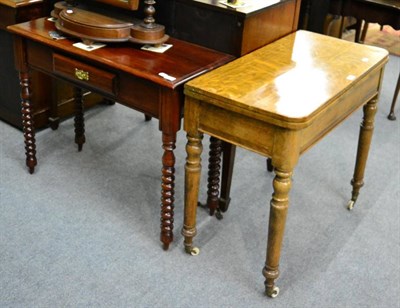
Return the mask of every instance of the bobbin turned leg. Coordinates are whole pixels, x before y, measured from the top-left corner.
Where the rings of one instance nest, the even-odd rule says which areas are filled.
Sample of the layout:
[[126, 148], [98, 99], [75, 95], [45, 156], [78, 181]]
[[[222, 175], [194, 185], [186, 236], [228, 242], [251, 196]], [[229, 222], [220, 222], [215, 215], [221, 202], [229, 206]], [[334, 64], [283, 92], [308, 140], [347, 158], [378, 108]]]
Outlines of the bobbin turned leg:
[[274, 190], [270, 204], [270, 211], [268, 235], [267, 253], [266, 262], [262, 272], [265, 278], [265, 293], [270, 297], [276, 297], [279, 293], [279, 288], [274, 284], [279, 275], [279, 261], [284, 232], [289, 200], [288, 197], [291, 186], [291, 171], [285, 171], [275, 168], [274, 170], [276, 175], [273, 181], [273, 186]]
[[185, 186], [184, 219], [184, 224], [182, 230], [182, 234], [184, 237], [184, 241], [185, 251], [190, 254], [195, 255], [199, 254], [199, 249], [193, 246], [193, 238], [196, 234], [196, 215], [201, 169], [201, 161], [202, 145], [201, 141], [203, 137], [203, 133], [189, 134], [188, 132], [187, 139], [188, 139], [186, 147], [187, 155], [185, 169]]
[[19, 74], [20, 84], [21, 90], [22, 124], [25, 142], [26, 166], [28, 167], [30, 174], [33, 174], [35, 166], [37, 165], [36, 153], [35, 136], [34, 124], [33, 115], [33, 110], [31, 100], [32, 95], [30, 89], [30, 77], [28, 71], [21, 71]]
[[364, 183], [363, 181], [366, 164], [373, 133], [374, 127], [374, 119], [377, 109], [377, 97], [375, 97], [366, 104], [364, 105], [363, 110], [364, 116], [360, 127], [360, 131], [358, 145], [355, 168], [353, 178], [351, 184], [353, 187], [351, 200], [348, 203], [348, 209], [352, 210], [359, 194], [359, 192]]
[[210, 137], [210, 146], [209, 157], [208, 174], [207, 207], [209, 208], [209, 212], [212, 217], [218, 208], [219, 202], [219, 187], [220, 175], [221, 161], [222, 141], [214, 137]]
[[162, 135], [162, 139], [164, 152], [162, 158], [162, 178], [161, 217], [161, 230], [160, 239], [163, 244], [163, 249], [168, 250], [170, 244], [173, 240], [173, 233], [174, 211], [174, 200], [175, 162], [175, 156], [173, 151], [176, 146], [176, 134], [170, 134], [163, 132]]
[[79, 87], [74, 87], [74, 107], [75, 115], [74, 119], [75, 135], [75, 142], [78, 146], [78, 151], [81, 151], [84, 143], [85, 143], [85, 139], [84, 118], [83, 108], [84, 110], [83, 103], [83, 96], [82, 89], [78, 88]]

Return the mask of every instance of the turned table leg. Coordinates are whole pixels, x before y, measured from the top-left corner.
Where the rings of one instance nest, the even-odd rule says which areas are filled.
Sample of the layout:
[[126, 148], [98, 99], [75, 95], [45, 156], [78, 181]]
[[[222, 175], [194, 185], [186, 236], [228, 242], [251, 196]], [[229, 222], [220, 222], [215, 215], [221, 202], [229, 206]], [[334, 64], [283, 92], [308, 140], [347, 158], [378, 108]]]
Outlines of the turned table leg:
[[202, 141], [203, 135], [202, 133], [190, 134], [188, 132], [187, 137], [188, 141], [187, 142], [186, 149], [187, 155], [185, 169], [185, 189], [184, 212], [184, 224], [182, 230], [182, 234], [184, 237], [184, 243], [185, 251], [193, 255], [197, 255], [199, 253], [199, 249], [193, 246], [193, 238], [196, 234], [196, 214], [200, 180], [201, 166]]
[[209, 162], [208, 169], [207, 202], [207, 206], [209, 209], [211, 217], [218, 208], [219, 202], [219, 191], [220, 177], [221, 159], [222, 141], [214, 137], [210, 137], [210, 141]]
[[84, 119], [84, 115], [83, 108], [84, 110], [83, 101], [83, 96], [82, 89], [78, 88], [79, 87], [74, 87], [74, 107], [75, 115], [74, 119], [75, 135], [75, 142], [78, 146], [78, 151], [81, 151], [84, 143], [85, 143], [85, 138]]
[[162, 132], [162, 139], [164, 152], [162, 158], [162, 181], [161, 214], [161, 230], [160, 239], [163, 244], [163, 249], [166, 250], [169, 248], [169, 244], [173, 241], [173, 233], [174, 211], [174, 195], [175, 173], [175, 156], [173, 151], [176, 146], [176, 134], [169, 134]]
[[273, 186], [274, 190], [270, 204], [270, 210], [268, 234], [267, 255], [265, 265], [262, 272], [265, 278], [265, 290], [267, 295], [271, 297], [276, 297], [279, 293], [279, 288], [275, 286], [275, 281], [279, 275], [279, 261], [285, 226], [289, 200], [289, 193], [291, 186], [291, 171], [285, 171], [275, 168], [274, 170], [276, 175], [273, 181]]
[[394, 111], [395, 107], [399, 92], [400, 92], [400, 73], [399, 75], [396, 86], [394, 94], [393, 99], [390, 110], [388, 117], [388, 119], [393, 121], [397, 119], [396, 118]]
[[366, 104], [364, 105], [363, 110], [364, 116], [360, 127], [360, 131], [358, 145], [355, 168], [353, 178], [351, 182], [353, 187], [351, 199], [348, 204], [348, 209], [352, 210], [359, 194], [360, 188], [364, 185], [363, 179], [370, 146], [372, 138], [374, 127], [374, 119], [377, 109], [377, 97], [375, 97]]
[[31, 83], [29, 73], [21, 71], [19, 74], [21, 93], [22, 119], [22, 123], [25, 142], [26, 165], [29, 169], [29, 173], [33, 174], [35, 166], [37, 165], [36, 153], [35, 136], [34, 124], [33, 113], [33, 108], [31, 100], [32, 94], [30, 88]]
[[53, 78], [51, 78], [52, 101], [50, 105], [49, 116], [48, 120], [49, 122], [49, 127], [53, 130], [57, 130], [59, 126], [60, 120], [58, 106], [59, 98], [57, 88], [57, 81]]

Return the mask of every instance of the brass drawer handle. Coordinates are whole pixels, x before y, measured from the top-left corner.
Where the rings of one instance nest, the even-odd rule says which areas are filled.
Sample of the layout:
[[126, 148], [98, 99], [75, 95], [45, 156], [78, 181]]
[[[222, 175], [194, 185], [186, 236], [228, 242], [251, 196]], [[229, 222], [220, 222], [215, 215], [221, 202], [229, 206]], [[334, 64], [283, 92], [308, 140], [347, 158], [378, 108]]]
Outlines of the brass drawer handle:
[[86, 72], [86, 71], [75, 68], [75, 74], [76, 78], [78, 78], [80, 80], [89, 81], [89, 72]]

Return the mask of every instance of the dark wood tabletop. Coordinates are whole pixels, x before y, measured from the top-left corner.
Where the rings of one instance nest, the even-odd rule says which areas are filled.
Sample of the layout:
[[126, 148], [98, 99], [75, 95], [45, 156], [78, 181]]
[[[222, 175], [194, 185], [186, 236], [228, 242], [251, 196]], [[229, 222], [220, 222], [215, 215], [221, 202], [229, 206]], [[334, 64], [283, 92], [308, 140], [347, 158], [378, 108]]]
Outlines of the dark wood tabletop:
[[[72, 52], [77, 56], [81, 56], [88, 60], [111, 66], [116, 69], [156, 83], [163, 86], [173, 89], [194, 77], [203, 73], [232, 59], [232, 56], [180, 40], [170, 38], [167, 44], [171, 44], [174, 46], [162, 54], [146, 51], [140, 49], [141, 45], [136, 45], [132, 43], [119, 43], [107, 44], [107, 48], [102, 48], [88, 52], [72, 46], [72, 43], [80, 41], [78, 38], [71, 38], [60, 40], [55, 40], [50, 37], [49, 32], [55, 30], [54, 23], [44, 18], [10, 26], [9, 25], [8, 30], [20, 36], [28, 38], [31, 40], [43, 43], [54, 48], [68, 52]], [[174, 81], [169, 81], [158, 75], [161, 71], [176, 78]]]

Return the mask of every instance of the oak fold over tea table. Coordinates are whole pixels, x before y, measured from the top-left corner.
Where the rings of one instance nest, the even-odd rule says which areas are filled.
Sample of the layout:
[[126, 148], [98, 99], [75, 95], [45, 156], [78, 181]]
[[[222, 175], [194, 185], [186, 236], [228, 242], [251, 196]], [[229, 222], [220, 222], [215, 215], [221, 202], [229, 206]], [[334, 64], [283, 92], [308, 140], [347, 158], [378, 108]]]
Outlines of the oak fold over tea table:
[[30, 22], [9, 26], [8, 30], [14, 34], [14, 38], [16, 65], [20, 78], [22, 106], [22, 117], [26, 155], [26, 164], [32, 174], [37, 163], [32, 110], [32, 100], [30, 70], [37, 70], [49, 75], [66, 81], [75, 86], [75, 140], [80, 150], [85, 142], [81, 88], [88, 89], [112, 100], [144, 113], [147, 119], [152, 117], [159, 118], [159, 128], [162, 133], [162, 147], [164, 151], [162, 158], [161, 226], [161, 240], [166, 250], [173, 239], [173, 214], [174, 205], [175, 159], [174, 152], [177, 132], [180, 128], [181, 119], [183, 114], [183, 84], [189, 80], [232, 60], [233, 56], [175, 39], [168, 40], [174, 46], [162, 54], [141, 50], [140, 46], [129, 43], [111, 44], [103, 48], [87, 51], [74, 47], [76, 40], [70, 39], [53, 40], [50, 35], [55, 29], [54, 23], [42, 18]]
[[201, 166], [202, 138], [204, 133], [271, 158], [275, 174], [270, 210], [266, 261], [262, 272], [265, 278], [265, 289], [268, 296], [275, 297], [280, 293], [274, 282], [279, 277], [279, 262], [291, 187], [291, 175], [300, 155], [310, 148], [357, 109], [363, 105], [364, 116], [361, 125], [354, 175], [352, 181], [353, 191], [347, 208], [352, 209], [362, 186], [365, 168], [374, 126], [374, 119], [384, 68], [388, 58], [387, 50], [354, 43], [305, 31], [298, 31], [191, 81], [185, 84], [185, 101], [184, 128], [187, 133], [187, 156], [185, 168], [185, 202], [184, 225], [182, 231], [186, 253], [197, 254], [200, 250], [192, 245], [193, 238], [196, 234], [196, 214]]

